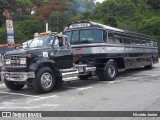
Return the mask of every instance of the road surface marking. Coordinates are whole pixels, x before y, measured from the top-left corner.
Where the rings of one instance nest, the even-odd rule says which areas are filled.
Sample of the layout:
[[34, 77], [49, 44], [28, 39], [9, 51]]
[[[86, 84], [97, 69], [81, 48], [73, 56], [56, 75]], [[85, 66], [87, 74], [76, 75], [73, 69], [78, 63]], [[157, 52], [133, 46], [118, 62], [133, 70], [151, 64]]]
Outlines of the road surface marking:
[[43, 107], [58, 107], [60, 105], [58, 104], [42, 104]]
[[109, 84], [119, 83], [121, 81], [110, 81]]
[[[41, 108], [43, 106], [5, 106], [7, 107], [3, 107], [3, 109], [32, 109]], [[0, 107], [0, 109], [1, 109], [1, 108]]]
[[155, 76], [159, 76], [159, 74], [154, 74], [156, 75], [149, 75], [154, 77]]
[[92, 86], [88, 87], [81, 88], [79, 87], [73, 87], [63, 86], [64, 88], [75, 89], [79, 91], [89, 89], [94, 88]]
[[0, 83], [0, 86], [5, 86], [5, 84], [4, 83]]
[[42, 100], [50, 98], [60, 98], [56, 95], [52, 95], [54, 96], [42, 97], [40, 97], [36, 99], [26, 102], [27, 104], [31, 103]]
[[92, 86], [90, 87], [78, 88], [76, 89], [79, 91], [85, 90], [93, 88]]
[[28, 97], [34, 97], [39, 98], [41, 96], [30, 95], [17, 93], [5, 92], [0, 92], [0, 93], [5, 94], [15, 95]]

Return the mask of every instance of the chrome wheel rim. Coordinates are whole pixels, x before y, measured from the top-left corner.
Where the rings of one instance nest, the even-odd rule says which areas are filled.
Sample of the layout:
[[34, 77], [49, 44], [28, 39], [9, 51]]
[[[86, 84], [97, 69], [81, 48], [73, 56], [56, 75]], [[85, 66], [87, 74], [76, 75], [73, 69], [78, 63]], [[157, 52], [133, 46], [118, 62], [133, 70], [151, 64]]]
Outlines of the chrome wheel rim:
[[48, 88], [52, 85], [52, 81], [53, 79], [51, 74], [49, 73], [44, 73], [41, 77], [41, 83], [42, 87], [47, 89]]
[[113, 78], [115, 75], [116, 71], [114, 66], [112, 65], [111, 64], [108, 68], [108, 72], [109, 76]]

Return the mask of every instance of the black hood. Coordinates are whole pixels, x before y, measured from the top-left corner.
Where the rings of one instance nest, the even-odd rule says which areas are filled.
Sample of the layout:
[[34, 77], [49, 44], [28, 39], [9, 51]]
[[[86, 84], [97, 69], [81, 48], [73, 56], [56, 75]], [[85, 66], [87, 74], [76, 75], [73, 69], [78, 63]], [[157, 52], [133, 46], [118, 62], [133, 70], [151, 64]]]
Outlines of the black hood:
[[5, 56], [6, 55], [13, 55], [26, 54], [24, 55], [37, 52], [44, 52], [49, 50], [51, 48], [25, 48], [23, 49], [17, 50], [6, 52]]

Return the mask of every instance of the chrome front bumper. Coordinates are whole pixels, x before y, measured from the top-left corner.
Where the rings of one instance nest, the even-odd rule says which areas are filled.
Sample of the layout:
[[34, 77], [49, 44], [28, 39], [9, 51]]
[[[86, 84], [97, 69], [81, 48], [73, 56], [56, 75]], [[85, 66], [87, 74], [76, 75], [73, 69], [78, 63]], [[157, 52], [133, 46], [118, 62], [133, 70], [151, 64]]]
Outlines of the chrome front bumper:
[[3, 78], [9, 81], [25, 82], [27, 79], [31, 78], [35, 78], [35, 73], [33, 72], [1, 72], [1, 76], [3, 80]]

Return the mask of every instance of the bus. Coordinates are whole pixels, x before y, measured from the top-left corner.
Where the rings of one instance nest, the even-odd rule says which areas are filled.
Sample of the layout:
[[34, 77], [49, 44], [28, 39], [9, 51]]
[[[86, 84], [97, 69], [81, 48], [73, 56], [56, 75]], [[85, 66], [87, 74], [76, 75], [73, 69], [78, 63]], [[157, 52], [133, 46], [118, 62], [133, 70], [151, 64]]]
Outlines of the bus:
[[97, 23], [93, 22], [83, 21], [85, 22], [77, 22], [69, 24], [64, 30], [64, 34], [67, 35], [70, 41], [72, 49], [73, 49], [74, 60], [76, 64], [86, 64], [86, 66], [92, 66], [96, 67], [96, 68], [95, 72], [91, 72], [86, 75], [85, 73], [83, 76], [83, 72], [80, 76], [80, 79], [87, 79], [96, 73], [100, 79], [105, 81], [110, 80], [114, 80], [118, 74], [118, 69], [128, 69], [137, 68], [143, 66], [147, 69], [151, 69], [153, 68], [155, 63], [158, 63], [159, 59], [158, 58], [158, 51], [157, 42], [155, 38], [147, 35], [142, 34], [124, 30]]

